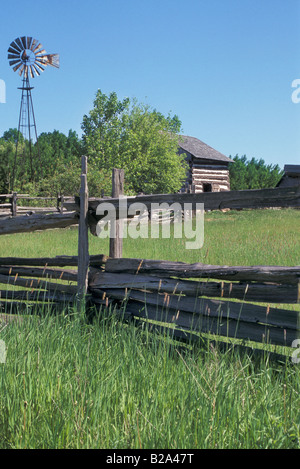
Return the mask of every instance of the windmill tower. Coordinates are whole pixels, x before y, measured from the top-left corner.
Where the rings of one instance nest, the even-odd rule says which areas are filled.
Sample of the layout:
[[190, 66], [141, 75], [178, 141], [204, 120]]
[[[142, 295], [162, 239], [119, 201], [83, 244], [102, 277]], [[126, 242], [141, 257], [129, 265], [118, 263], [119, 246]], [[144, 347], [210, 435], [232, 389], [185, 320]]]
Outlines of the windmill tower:
[[39, 75], [49, 65], [59, 69], [59, 54], [47, 54], [42, 45], [39, 41], [30, 37], [23, 36], [14, 40], [10, 45], [8, 52], [9, 65], [13, 67], [13, 72], [17, 71], [22, 79], [22, 85], [19, 89], [22, 91], [19, 118], [18, 131], [12, 179], [12, 189], [13, 191], [18, 160], [18, 148], [20, 144], [20, 134], [23, 138], [21, 156], [23, 164], [28, 156], [30, 164], [31, 181], [34, 175], [33, 156], [34, 138], [38, 155], [40, 161], [36, 123], [31, 92], [33, 88], [30, 84], [29, 76], [32, 78]]

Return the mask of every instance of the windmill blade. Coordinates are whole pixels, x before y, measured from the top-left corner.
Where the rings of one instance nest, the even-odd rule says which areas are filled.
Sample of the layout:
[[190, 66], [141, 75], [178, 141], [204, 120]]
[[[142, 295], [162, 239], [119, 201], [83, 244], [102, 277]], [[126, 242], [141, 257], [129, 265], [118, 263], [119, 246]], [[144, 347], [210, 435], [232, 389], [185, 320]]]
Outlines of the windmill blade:
[[21, 41], [20, 38], [16, 38], [14, 42], [18, 45], [20, 51], [22, 51], [24, 49]]
[[15, 66], [13, 68], [14, 73], [15, 72], [19, 69], [22, 64], [22, 62], [20, 62]]
[[31, 66], [34, 70], [37, 76], [40, 76], [40, 73], [36, 66], [33, 64]]
[[34, 66], [30, 65], [29, 68], [31, 78], [34, 78], [33, 68], [32, 67]]
[[26, 37], [24, 36], [25, 37], [21, 37], [21, 41], [23, 46], [23, 49], [26, 49], [27, 45]]
[[46, 55], [46, 50], [44, 49], [40, 50], [39, 51], [35, 53], [36, 57], [40, 57], [41, 56]]
[[20, 52], [22, 51], [14, 49], [11, 45], [8, 50], [8, 52], [15, 54], [19, 56], [20, 56]]
[[30, 49], [31, 44], [32, 40], [32, 37], [27, 37], [27, 45], [26, 49]]
[[25, 66], [23, 63], [22, 66], [18, 73], [19, 73], [20, 77], [21, 76], [24, 70]]
[[43, 47], [41, 43], [38, 44], [38, 45], [31, 49], [33, 53], [36, 53], [34, 54], [38, 53], [38, 49], [42, 48]]
[[36, 62], [35, 63], [34, 65], [38, 68], [36, 69], [39, 69], [42, 73], [44, 70], [44, 68]]
[[22, 48], [18, 45], [16, 41], [18, 40], [16, 40], [14, 41], [10, 44], [10, 47], [14, 49], [15, 51], [16, 49], [16, 52], [20, 53], [22, 50]]
[[28, 67], [29, 66], [25, 65], [24, 73], [24, 77], [27, 78], [28, 78]]
[[32, 52], [38, 43], [38, 40], [34, 39], [33, 38], [32, 43], [30, 49]]
[[19, 64], [14, 67], [13, 68], [14, 73], [15, 72], [19, 69], [22, 64], [22, 63], [20, 60]]
[[9, 65], [12, 66], [18, 63], [22, 63], [20, 61], [20, 59], [16, 59], [18, 60], [13, 60], [9, 61]]
[[8, 54], [8, 59], [20, 59], [20, 54]]

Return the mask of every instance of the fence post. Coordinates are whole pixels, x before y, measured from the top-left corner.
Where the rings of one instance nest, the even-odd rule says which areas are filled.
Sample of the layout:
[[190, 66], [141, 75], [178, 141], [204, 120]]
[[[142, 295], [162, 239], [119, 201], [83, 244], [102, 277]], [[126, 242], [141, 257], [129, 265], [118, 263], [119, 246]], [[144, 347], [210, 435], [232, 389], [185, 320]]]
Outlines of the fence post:
[[[121, 219], [111, 222], [110, 235], [110, 242], [109, 257], [114, 258], [121, 258], [123, 251], [123, 239], [122, 232], [124, 220]], [[124, 194], [124, 170], [114, 168], [112, 174], [112, 198], [118, 198]]]
[[57, 198], [57, 207], [58, 213], [59, 211], [62, 215], [63, 214], [64, 206], [64, 196], [62, 195], [58, 195]]
[[12, 216], [17, 216], [17, 192], [13, 192], [12, 203]]
[[88, 196], [87, 173], [87, 157], [83, 156], [81, 160], [82, 166], [81, 180], [80, 197], [80, 216], [79, 220], [78, 243], [78, 273], [77, 286], [78, 306], [84, 306], [85, 296], [87, 292], [88, 284], [89, 251], [88, 244]]

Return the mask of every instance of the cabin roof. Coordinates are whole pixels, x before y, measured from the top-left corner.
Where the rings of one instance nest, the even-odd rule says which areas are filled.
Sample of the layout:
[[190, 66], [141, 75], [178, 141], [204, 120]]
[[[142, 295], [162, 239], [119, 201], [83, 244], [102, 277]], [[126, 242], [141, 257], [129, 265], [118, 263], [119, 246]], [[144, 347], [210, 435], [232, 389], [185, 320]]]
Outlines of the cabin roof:
[[203, 159], [220, 161], [230, 163], [234, 161], [221, 153], [200, 140], [194, 137], [187, 136], [181, 135], [179, 139], [179, 147], [184, 151], [190, 153], [194, 157]]
[[287, 176], [298, 177], [300, 177], [300, 165], [285, 165], [284, 167], [284, 171]]

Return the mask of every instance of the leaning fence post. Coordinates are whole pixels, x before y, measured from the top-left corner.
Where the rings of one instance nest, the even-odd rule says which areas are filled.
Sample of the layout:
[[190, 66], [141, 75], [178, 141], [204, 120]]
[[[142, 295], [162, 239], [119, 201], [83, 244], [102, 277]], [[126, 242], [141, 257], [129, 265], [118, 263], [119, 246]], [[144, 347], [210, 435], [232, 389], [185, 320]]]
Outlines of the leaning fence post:
[[78, 243], [78, 272], [77, 287], [78, 305], [83, 306], [88, 286], [88, 274], [89, 260], [88, 237], [88, 196], [87, 173], [87, 157], [83, 156], [81, 160], [82, 166], [80, 196], [80, 216], [79, 220]]
[[[122, 218], [115, 221], [111, 221], [110, 238], [110, 242], [109, 257], [114, 258], [121, 258], [123, 251], [123, 234], [122, 236], [123, 222]], [[124, 195], [124, 170], [114, 168], [112, 174], [112, 198], [118, 198]]]

